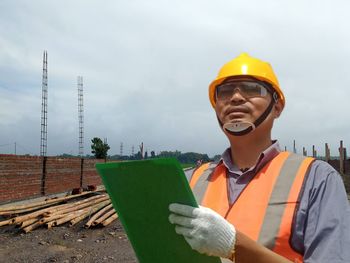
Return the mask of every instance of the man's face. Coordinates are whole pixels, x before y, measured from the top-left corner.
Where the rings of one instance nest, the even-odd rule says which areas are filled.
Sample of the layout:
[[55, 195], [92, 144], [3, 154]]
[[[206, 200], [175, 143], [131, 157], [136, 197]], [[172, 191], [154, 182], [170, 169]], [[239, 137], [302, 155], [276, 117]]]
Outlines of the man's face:
[[[271, 93], [268, 92], [264, 93], [263, 90], [260, 94], [256, 88], [254, 91], [254, 86], [255, 80], [251, 78], [247, 77], [238, 77], [240, 78], [235, 78], [226, 82], [229, 86], [238, 88], [231, 89], [229, 93], [230, 89], [226, 89], [226, 92], [224, 95], [220, 95], [225, 91], [225, 89], [221, 89], [221, 93], [217, 95], [215, 111], [220, 121], [224, 124], [230, 122], [245, 122], [254, 123], [263, 113], [266, 110], [272, 99]], [[275, 106], [272, 110], [272, 114], [264, 121], [271, 121], [271, 127], [274, 118], [278, 117], [281, 112], [283, 108], [282, 104], [279, 101], [279, 110], [275, 113]], [[252, 84], [253, 87], [248, 87], [244, 90], [242, 85], [240, 89], [239, 83], [243, 83], [244, 86], [245, 80], [247, 85]], [[253, 89], [251, 93], [249, 88]]]

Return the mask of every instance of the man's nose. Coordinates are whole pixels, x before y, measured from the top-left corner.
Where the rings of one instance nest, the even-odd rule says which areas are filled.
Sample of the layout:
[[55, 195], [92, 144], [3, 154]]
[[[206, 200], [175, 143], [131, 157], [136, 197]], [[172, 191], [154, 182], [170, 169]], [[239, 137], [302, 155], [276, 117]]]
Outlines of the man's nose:
[[238, 103], [243, 102], [245, 101], [245, 97], [242, 94], [238, 88], [235, 88], [232, 93], [230, 100], [231, 102]]

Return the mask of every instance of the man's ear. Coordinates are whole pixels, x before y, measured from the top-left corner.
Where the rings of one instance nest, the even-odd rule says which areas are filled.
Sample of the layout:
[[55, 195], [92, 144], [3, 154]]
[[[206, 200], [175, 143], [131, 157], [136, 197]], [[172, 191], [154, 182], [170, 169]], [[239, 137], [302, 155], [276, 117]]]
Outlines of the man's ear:
[[278, 118], [282, 112], [284, 108], [284, 106], [281, 100], [279, 98], [276, 103], [275, 102], [273, 109], [274, 107], [274, 118]]

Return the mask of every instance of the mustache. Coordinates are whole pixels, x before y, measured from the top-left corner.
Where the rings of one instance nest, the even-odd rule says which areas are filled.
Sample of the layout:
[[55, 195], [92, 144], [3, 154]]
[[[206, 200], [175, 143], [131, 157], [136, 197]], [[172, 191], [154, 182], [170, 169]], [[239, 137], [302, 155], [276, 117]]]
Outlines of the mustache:
[[249, 113], [250, 111], [249, 107], [248, 107], [244, 105], [241, 105], [237, 106], [232, 106], [228, 107], [225, 111], [224, 109], [224, 114], [226, 115], [231, 113], [238, 112]]

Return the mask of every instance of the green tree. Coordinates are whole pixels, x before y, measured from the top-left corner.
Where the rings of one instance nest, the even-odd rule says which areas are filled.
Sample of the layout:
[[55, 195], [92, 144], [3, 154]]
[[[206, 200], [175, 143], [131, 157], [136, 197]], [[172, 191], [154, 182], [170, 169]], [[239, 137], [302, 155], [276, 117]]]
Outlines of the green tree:
[[151, 158], [155, 158], [156, 156], [154, 151], [151, 151]]
[[176, 158], [182, 163], [195, 163], [199, 160], [203, 161], [204, 162], [208, 162], [210, 160], [207, 154], [203, 154], [192, 152], [186, 152], [188, 153], [183, 153], [179, 156]]
[[106, 159], [107, 157], [107, 153], [110, 148], [110, 147], [107, 142], [107, 140], [106, 140], [103, 142], [100, 138], [96, 137], [95, 137], [90, 141], [92, 142], [91, 147], [92, 151], [91, 151], [95, 156], [95, 158], [100, 159]]
[[166, 158], [171, 157], [178, 158], [181, 154], [181, 152], [176, 150], [175, 152], [173, 151], [161, 151], [159, 155], [157, 156], [161, 158]]

